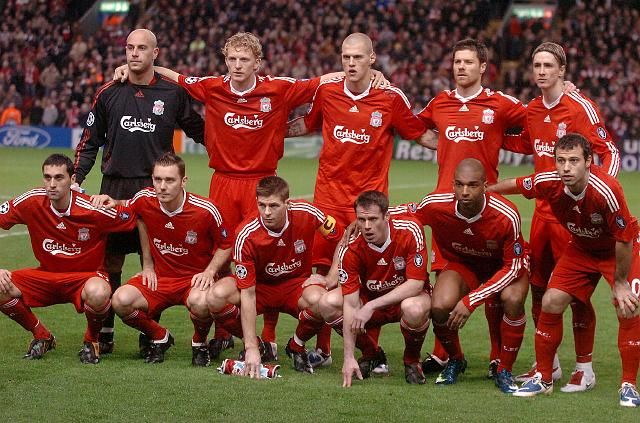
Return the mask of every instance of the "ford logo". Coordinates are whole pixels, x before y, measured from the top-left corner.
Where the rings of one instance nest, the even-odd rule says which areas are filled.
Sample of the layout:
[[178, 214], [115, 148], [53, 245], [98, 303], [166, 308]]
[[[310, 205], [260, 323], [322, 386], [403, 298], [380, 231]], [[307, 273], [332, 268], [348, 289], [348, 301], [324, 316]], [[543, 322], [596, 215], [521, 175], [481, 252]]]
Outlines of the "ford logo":
[[48, 132], [39, 128], [30, 126], [5, 126], [0, 128], [0, 146], [7, 147], [20, 147], [43, 148], [50, 144], [51, 141], [51, 137]]

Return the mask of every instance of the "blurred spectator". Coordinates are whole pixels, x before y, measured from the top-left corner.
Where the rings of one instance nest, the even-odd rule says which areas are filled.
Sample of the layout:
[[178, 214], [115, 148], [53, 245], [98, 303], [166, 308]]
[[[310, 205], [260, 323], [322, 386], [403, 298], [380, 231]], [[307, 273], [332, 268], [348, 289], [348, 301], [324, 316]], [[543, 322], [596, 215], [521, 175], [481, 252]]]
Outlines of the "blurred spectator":
[[43, 112], [42, 121], [43, 126], [51, 126], [55, 125], [59, 117], [59, 113], [55, 103], [52, 99], [46, 99], [46, 105]]
[[42, 99], [36, 98], [32, 107], [31, 108], [29, 116], [29, 124], [35, 126], [42, 125], [42, 121], [44, 110], [42, 106]]
[[3, 110], [0, 116], [0, 126], [9, 125], [22, 125], [22, 115], [20, 110], [16, 106], [14, 102], [9, 102], [7, 107]]

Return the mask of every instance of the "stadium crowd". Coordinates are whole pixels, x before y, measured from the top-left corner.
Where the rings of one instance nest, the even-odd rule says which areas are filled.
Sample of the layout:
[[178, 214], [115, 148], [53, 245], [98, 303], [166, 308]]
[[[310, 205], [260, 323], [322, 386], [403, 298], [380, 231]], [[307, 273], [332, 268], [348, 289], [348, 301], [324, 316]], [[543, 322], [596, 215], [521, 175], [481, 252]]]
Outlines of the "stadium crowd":
[[[485, 83], [528, 102], [535, 92], [529, 69], [531, 50], [543, 40], [559, 40], [565, 47], [572, 64], [568, 76], [584, 93], [597, 101], [611, 130], [619, 138], [640, 137], [639, 99], [637, 89], [639, 52], [635, 41], [640, 36], [637, 2], [597, 0], [587, 7], [584, 2], [561, 2], [556, 18], [560, 23], [550, 30], [539, 20], [510, 19], [500, 25], [509, 2], [428, 0], [422, 2], [382, 0], [371, 2], [361, 0], [313, 2], [309, 0], [271, 0], [268, 8], [249, 1], [228, 2], [196, 0], [134, 2], [141, 10], [136, 25], [149, 28], [158, 33], [161, 52], [157, 64], [170, 67], [184, 74], [201, 75], [225, 73], [225, 65], [220, 51], [224, 39], [237, 31], [248, 30], [259, 35], [265, 47], [262, 73], [300, 77], [319, 75], [339, 68], [337, 56], [340, 41], [350, 32], [360, 31], [370, 34], [378, 51], [377, 67], [408, 95], [417, 112], [442, 89], [451, 88], [449, 51], [453, 42], [467, 36], [480, 39], [489, 47], [492, 64]], [[107, 80], [116, 66], [125, 62], [123, 44], [131, 24], [130, 19], [115, 27], [103, 27], [91, 36], [84, 35], [77, 24], [80, 10], [86, 10], [88, 2], [68, 0], [9, 0], [3, 10], [4, 19], [0, 27], [0, 108], [4, 113], [0, 123], [17, 120], [36, 125], [80, 126], [87, 117], [95, 90]]]

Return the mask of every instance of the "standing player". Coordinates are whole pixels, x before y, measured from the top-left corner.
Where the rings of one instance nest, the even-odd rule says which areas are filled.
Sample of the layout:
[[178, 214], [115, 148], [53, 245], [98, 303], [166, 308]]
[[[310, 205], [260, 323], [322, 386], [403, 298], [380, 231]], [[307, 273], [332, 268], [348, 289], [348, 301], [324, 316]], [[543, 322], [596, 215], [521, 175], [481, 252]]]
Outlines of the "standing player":
[[97, 336], [110, 308], [110, 289], [107, 276], [102, 271], [107, 233], [132, 230], [135, 226], [135, 220], [131, 211], [125, 207], [106, 211], [93, 208], [87, 196], [70, 190], [75, 180], [72, 161], [66, 156], [54, 153], [45, 160], [42, 167], [44, 188], [31, 190], [0, 206], [0, 227], [8, 229], [17, 224], [25, 224], [28, 229], [34, 254], [40, 264], [39, 268], [11, 271], [0, 269], [0, 311], [32, 333], [34, 337], [25, 356], [28, 359], [40, 359], [49, 350], [56, 347], [56, 339], [31, 311], [30, 307], [43, 307], [61, 303], [73, 303], [78, 313], [84, 312], [88, 321], [80, 356], [81, 363], [98, 364], [100, 355]]
[[259, 377], [261, 354], [265, 361], [274, 351], [264, 351], [270, 346], [256, 337], [256, 316], [268, 310], [287, 313], [299, 319], [294, 336], [288, 342], [286, 352], [294, 361], [294, 368], [299, 371], [313, 373], [305, 348], [305, 342], [317, 334], [324, 324], [318, 309], [319, 300], [326, 291], [324, 277], [311, 277], [312, 263], [312, 252], [314, 248], [314, 234], [318, 232], [336, 245], [341, 236], [334, 218], [325, 214], [308, 202], [300, 201], [289, 201], [289, 186], [281, 177], [272, 176], [261, 179], [256, 189], [258, 213], [244, 221], [239, 228], [235, 244], [234, 256], [236, 273], [235, 278], [226, 278], [216, 283], [207, 296], [207, 300], [211, 314], [235, 336], [243, 336], [245, 345], [246, 374], [251, 377]]
[[207, 199], [186, 191], [185, 162], [179, 157], [168, 152], [155, 162], [152, 173], [153, 187], [142, 190], [126, 203], [137, 215], [144, 225], [141, 231], [144, 263], [143, 274], [134, 277], [113, 294], [113, 308], [126, 324], [139, 330], [151, 340], [151, 346], [145, 358], [146, 363], [159, 363], [164, 361], [164, 353], [174, 342], [172, 335], [154, 320], [163, 310], [171, 306], [183, 304], [188, 308], [195, 331], [192, 341], [192, 364], [198, 366], [208, 366], [210, 362], [207, 336], [214, 319], [210, 317], [206, 301], [206, 291], [220, 275], [227, 273], [231, 250], [230, 236], [224, 226], [223, 219], [215, 205]]
[[[192, 109], [192, 102], [185, 90], [158, 74], [154, 73], [153, 63], [158, 54], [156, 37], [150, 30], [136, 29], [128, 35], [126, 47], [127, 66], [129, 70], [127, 83], [123, 84], [112, 82], [106, 84], [97, 92], [80, 142], [76, 151], [75, 168], [78, 185], [82, 183], [94, 164], [99, 148], [103, 146], [102, 167], [103, 178], [100, 192], [116, 199], [130, 199], [138, 191], [151, 185], [151, 172], [154, 161], [166, 152], [173, 152], [173, 135], [176, 124], [197, 142], [203, 143], [204, 125], [202, 118]], [[122, 269], [126, 254], [140, 252], [139, 239], [136, 232], [114, 235], [109, 238], [105, 263], [113, 291], [120, 286]], [[113, 315], [111, 315], [101, 333], [100, 343], [102, 353], [110, 353], [113, 349]]]
[[[548, 41], [538, 46], [532, 54], [533, 72], [537, 86], [541, 89], [542, 95], [531, 101], [527, 108], [527, 122], [522, 143], [526, 153], [534, 153], [534, 166], [536, 172], [552, 171], [555, 167], [553, 152], [556, 141], [567, 133], [572, 132], [579, 133], [588, 139], [608, 174], [615, 177], [620, 169], [619, 151], [606, 129], [596, 105], [588, 98], [578, 92], [563, 94], [563, 81], [567, 63], [566, 55], [560, 45]], [[543, 199], [537, 199], [530, 234], [532, 307], [534, 322], [537, 322], [542, 305], [542, 298], [553, 269], [570, 239], [570, 234], [554, 215], [549, 204]], [[574, 301], [571, 305], [573, 313], [573, 331], [575, 340], [576, 366], [568, 383], [560, 389], [564, 392], [578, 392], [593, 389], [596, 380], [592, 365], [592, 356], [596, 323], [593, 305], [589, 302]], [[558, 380], [562, 375], [557, 355], [554, 359], [554, 380]], [[530, 372], [518, 376], [517, 380], [524, 381], [536, 374], [535, 363]]]
[[507, 180], [491, 187], [492, 191], [507, 193], [519, 192], [528, 198], [546, 199], [555, 217], [571, 234], [571, 239], [555, 266], [544, 295], [535, 337], [537, 373], [513, 394], [521, 397], [549, 394], [553, 391], [553, 358], [562, 339], [563, 326], [562, 313], [573, 300], [588, 303], [600, 278], [604, 277], [611, 287], [613, 300], [619, 319], [618, 346], [622, 361], [622, 383], [620, 391], [620, 406], [640, 407], [640, 396], [635, 388], [640, 358], [640, 303], [639, 299], [640, 253], [637, 219], [630, 215], [621, 186], [617, 180], [596, 166], [592, 166], [592, 145], [583, 135], [572, 133], [562, 137], [555, 143], [554, 152], [557, 171], [537, 173], [533, 176]]
[[[385, 354], [366, 330], [371, 327], [380, 327], [385, 324], [399, 322], [405, 343], [404, 357], [405, 379], [409, 384], [425, 384], [425, 379], [420, 364], [420, 351], [428, 328], [431, 305], [427, 266], [424, 260], [425, 244], [422, 229], [416, 221], [408, 219], [391, 219], [388, 210], [389, 203], [386, 195], [378, 191], [366, 191], [358, 196], [354, 204], [359, 235], [351, 239], [348, 245], [341, 247], [336, 258], [339, 262], [338, 277], [341, 287], [325, 294], [321, 299], [320, 306], [323, 318], [339, 333], [344, 337], [343, 387], [350, 387], [354, 372], [358, 379], [368, 378], [381, 361], [386, 362]], [[354, 355], [355, 346], [362, 351], [362, 358], [357, 362]]]
[[454, 193], [436, 193], [426, 196], [417, 207], [404, 206], [393, 209], [392, 215], [407, 214], [417, 219], [421, 224], [430, 226], [434, 240], [438, 244], [445, 263], [443, 268], [438, 274], [432, 297], [432, 315], [434, 332], [450, 357], [446, 366], [436, 380], [436, 384], [456, 384], [458, 375], [465, 370], [466, 364], [458, 336], [458, 331], [466, 322], [476, 308], [490, 299], [501, 303], [504, 313], [500, 327], [499, 337], [501, 344], [494, 383], [505, 393], [513, 393], [517, 388], [511, 371], [522, 342], [526, 321], [524, 305], [528, 289], [525, 246], [521, 231], [521, 222], [517, 207], [501, 196], [486, 192], [487, 183], [485, 169], [478, 159], [464, 159], [457, 165], [454, 177]]

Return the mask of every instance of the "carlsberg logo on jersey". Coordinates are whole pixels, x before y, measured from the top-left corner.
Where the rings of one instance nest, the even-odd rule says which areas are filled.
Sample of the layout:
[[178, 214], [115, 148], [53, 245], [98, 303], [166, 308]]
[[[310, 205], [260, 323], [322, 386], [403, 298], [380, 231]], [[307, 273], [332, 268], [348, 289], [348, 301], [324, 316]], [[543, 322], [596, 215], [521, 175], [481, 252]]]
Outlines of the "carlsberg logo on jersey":
[[534, 149], [540, 158], [541, 157], [545, 156], [554, 158], [554, 150], [555, 142], [552, 143], [544, 142], [539, 139], [534, 139]]
[[479, 250], [477, 250], [456, 242], [451, 243], [452, 247], [452, 248], [458, 252], [466, 255], [470, 255], [480, 257], [491, 257], [491, 252]]
[[335, 138], [342, 143], [346, 143], [348, 142], [358, 144], [366, 144], [370, 142], [370, 135], [367, 134], [364, 129], [361, 129], [360, 132], [356, 132], [355, 130], [346, 128], [340, 125], [334, 126], [333, 134], [334, 138]]
[[482, 141], [484, 138], [484, 132], [479, 130], [478, 131], [479, 126], [474, 126], [475, 130], [470, 130], [467, 128], [459, 128], [455, 126], [447, 126], [445, 133], [446, 137], [450, 140], [457, 143], [461, 141], [466, 141], [473, 142]]
[[258, 115], [253, 115], [253, 119], [248, 117], [244, 115], [238, 115], [235, 113], [230, 112], [225, 114], [224, 119], [225, 124], [235, 129], [243, 128], [247, 129], [254, 130], [262, 128], [264, 121], [258, 118]]
[[567, 226], [570, 232], [577, 236], [589, 238], [599, 238], [603, 231], [601, 228], [585, 228], [577, 226], [574, 222], [567, 222]]
[[173, 244], [168, 244], [159, 239], [155, 238], [153, 240], [154, 245], [157, 249], [163, 255], [170, 254], [168, 255], [180, 256], [187, 255], [190, 251], [186, 248], [178, 246], [173, 246]]
[[81, 247], [76, 247], [76, 243], [72, 243], [70, 247], [66, 244], [62, 244], [49, 238], [43, 240], [42, 247], [44, 251], [48, 252], [52, 255], [56, 256], [57, 255], [73, 256], [81, 253]]
[[130, 132], [134, 132], [139, 131], [147, 133], [153, 133], [156, 128], [156, 124], [152, 123], [149, 117], [146, 122], [142, 119], [133, 118], [132, 116], [123, 116], [120, 121], [120, 124], [122, 128]]
[[390, 281], [368, 280], [367, 279], [366, 286], [368, 290], [377, 292], [391, 289], [400, 284], [404, 282], [405, 280], [404, 276], [395, 274]]
[[273, 277], [277, 277], [286, 274], [291, 273], [297, 269], [302, 268], [302, 261], [293, 259], [292, 258], [291, 263], [285, 263], [277, 264], [272, 262], [267, 264], [265, 268], [265, 272], [269, 275]]

